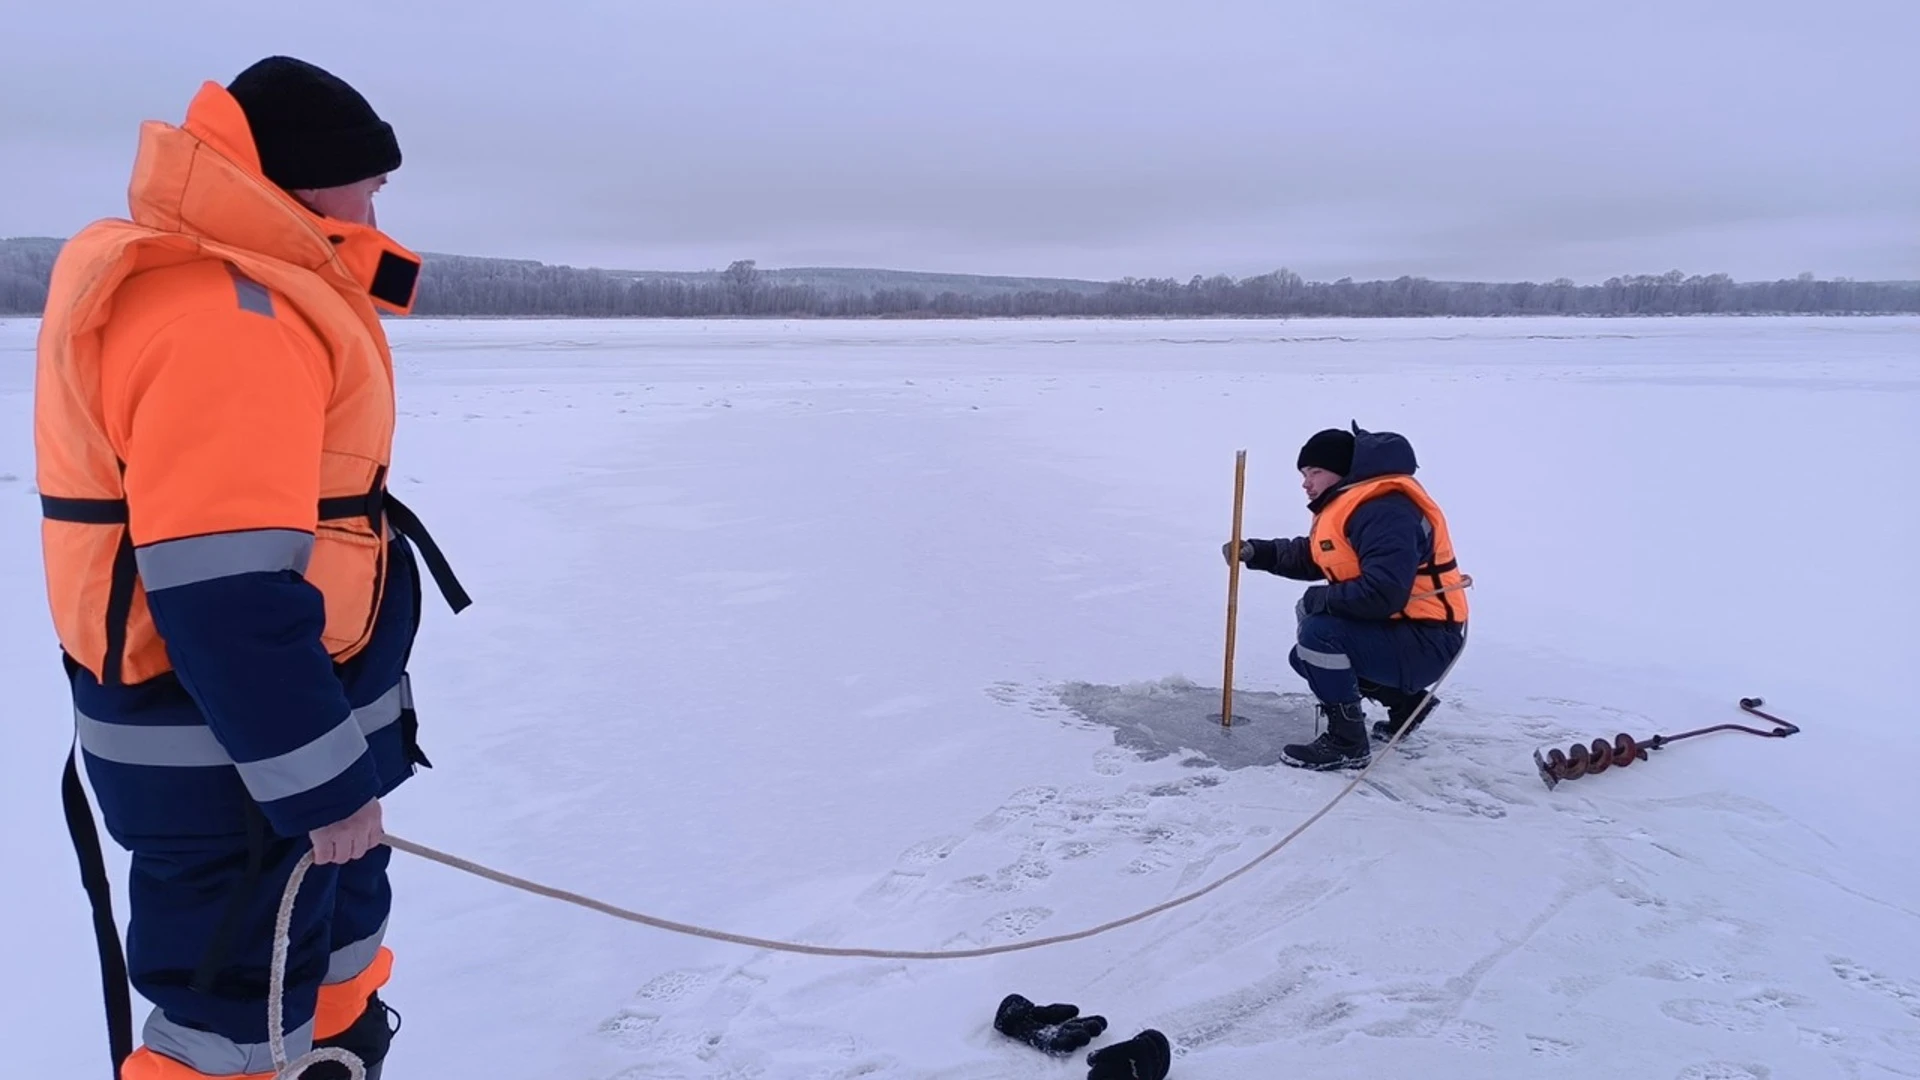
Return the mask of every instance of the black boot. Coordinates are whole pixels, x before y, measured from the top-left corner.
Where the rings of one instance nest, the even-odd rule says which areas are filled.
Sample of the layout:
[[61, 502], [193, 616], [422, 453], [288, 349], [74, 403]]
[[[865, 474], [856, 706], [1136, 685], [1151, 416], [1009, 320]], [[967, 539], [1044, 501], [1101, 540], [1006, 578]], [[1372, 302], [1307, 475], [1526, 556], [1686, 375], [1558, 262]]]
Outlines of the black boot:
[[1292, 744], [1283, 747], [1281, 761], [1290, 766], [1319, 771], [1367, 767], [1371, 758], [1363, 708], [1359, 702], [1340, 704], [1321, 702], [1317, 708], [1327, 719], [1327, 729], [1310, 744]]
[[[399, 1030], [399, 1013], [380, 999], [377, 992], [371, 995], [361, 1016], [346, 1030], [332, 1037], [315, 1041], [315, 1047], [341, 1048], [353, 1053], [364, 1063], [367, 1080], [380, 1080], [383, 1062], [389, 1050], [392, 1038]], [[345, 1080], [349, 1074], [343, 1065], [330, 1061], [320, 1063], [308, 1069], [301, 1080]]]
[[1404, 727], [1408, 735], [1417, 730], [1441, 699], [1430, 695], [1424, 690], [1406, 691], [1369, 684], [1362, 693], [1385, 706], [1388, 713], [1388, 720], [1374, 722], [1371, 731], [1373, 738], [1380, 741], [1389, 741]]

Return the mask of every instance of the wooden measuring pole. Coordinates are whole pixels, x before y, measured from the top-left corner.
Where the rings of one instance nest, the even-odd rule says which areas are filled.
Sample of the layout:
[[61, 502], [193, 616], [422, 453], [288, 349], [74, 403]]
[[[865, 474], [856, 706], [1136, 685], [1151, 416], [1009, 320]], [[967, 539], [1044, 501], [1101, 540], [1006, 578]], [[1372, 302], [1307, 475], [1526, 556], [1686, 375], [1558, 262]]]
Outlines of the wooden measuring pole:
[[1241, 569], [1240, 550], [1243, 534], [1243, 512], [1245, 485], [1246, 449], [1236, 453], [1236, 462], [1229, 573], [1221, 722], [1223, 727], [1230, 727], [1232, 722], [1232, 689], [1237, 617], [1237, 594]]

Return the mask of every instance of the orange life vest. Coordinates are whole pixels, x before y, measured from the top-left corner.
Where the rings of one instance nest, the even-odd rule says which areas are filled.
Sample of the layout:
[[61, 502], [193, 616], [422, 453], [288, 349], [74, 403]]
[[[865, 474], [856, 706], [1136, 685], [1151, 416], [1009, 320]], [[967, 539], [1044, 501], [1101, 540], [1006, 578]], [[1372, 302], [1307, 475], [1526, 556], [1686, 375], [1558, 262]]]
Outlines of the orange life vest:
[[[245, 115], [225, 89], [209, 81], [196, 96], [182, 125], [143, 124], [129, 197], [131, 220], [96, 221], [66, 243], [54, 269], [39, 339], [35, 408], [37, 479], [43, 502], [43, 557], [53, 625], [65, 652], [103, 682], [140, 683], [172, 668], [137, 578], [134, 545], [242, 529], [283, 528], [315, 534], [304, 575], [325, 597], [323, 644], [337, 661], [352, 657], [368, 642], [386, 582], [389, 524], [414, 538], [418, 521], [384, 491], [396, 417], [392, 360], [378, 311], [406, 313], [412, 306], [419, 259], [377, 230], [318, 217], [263, 177]], [[260, 361], [324, 385], [325, 413], [317, 463], [308, 445], [295, 439], [246, 448], [284, 481], [225, 492], [218, 463], [197, 464], [192, 475], [167, 474], [164, 489], [192, 497], [127, 502], [126, 473], [131, 449], [152, 476], [174, 468], [167, 445], [128, 446], [135, 391], [124, 385], [135, 359], [124, 326], [161, 326], [169, 316], [225, 303], [279, 320], [291, 344]], [[429, 539], [422, 551], [456, 611], [467, 602]], [[194, 403], [170, 400], [140, 407], [190, 411]]]
[[1392, 618], [1464, 623], [1468, 616], [1465, 579], [1459, 569], [1444, 514], [1423, 487], [1410, 475], [1398, 474], [1361, 481], [1336, 493], [1315, 517], [1308, 544], [1314, 561], [1329, 582], [1343, 582], [1361, 577], [1361, 558], [1346, 537], [1346, 524], [1356, 508], [1368, 500], [1392, 493], [1406, 495], [1420, 509], [1431, 532], [1432, 558], [1419, 568], [1410, 599]]

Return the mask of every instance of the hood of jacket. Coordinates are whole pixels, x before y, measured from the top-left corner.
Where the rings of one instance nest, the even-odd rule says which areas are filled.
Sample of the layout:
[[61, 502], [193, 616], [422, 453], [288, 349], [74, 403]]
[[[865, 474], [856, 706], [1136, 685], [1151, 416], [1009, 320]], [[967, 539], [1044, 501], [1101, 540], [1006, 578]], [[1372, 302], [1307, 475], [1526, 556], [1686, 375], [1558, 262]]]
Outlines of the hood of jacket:
[[1390, 432], [1371, 432], [1360, 429], [1356, 423], [1351, 424], [1355, 439], [1352, 463], [1348, 473], [1343, 479], [1343, 484], [1351, 484], [1388, 475], [1413, 475], [1417, 469], [1416, 455], [1409, 441], [1401, 434]]
[[411, 310], [421, 259], [377, 228], [320, 216], [265, 178], [244, 110], [222, 86], [207, 81], [193, 99], [180, 126], [152, 120], [142, 124], [128, 196], [133, 222], [151, 229], [188, 235], [295, 265], [359, 288], [381, 309], [402, 315]]
[[1413, 475], [1417, 469], [1417, 458], [1409, 441], [1402, 435], [1392, 432], [1372, 432], [1361, 429], [1356, 422], [1351, 422], [1351, 429], [1354, 435], [1354, 447], [1351, 465], [1341, 481], [1310, 502], [1309, 509], [1317, 513], [1341, 493], [1359, 483], [1389, 475]]

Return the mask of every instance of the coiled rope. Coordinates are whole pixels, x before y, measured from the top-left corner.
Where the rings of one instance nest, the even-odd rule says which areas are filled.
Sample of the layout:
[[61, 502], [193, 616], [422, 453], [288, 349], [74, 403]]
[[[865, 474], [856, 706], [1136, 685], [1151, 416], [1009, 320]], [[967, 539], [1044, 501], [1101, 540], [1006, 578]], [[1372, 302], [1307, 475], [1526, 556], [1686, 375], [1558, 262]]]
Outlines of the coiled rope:
[[[1204, 897], [1269, 860], [1333, 810], [1401, 740], [1410, 725], [1403, 725], [1369, 761], [1323, 806], [1252, 860], [1204, 886], [1134, 914], [1080, 930], [1034, 939], [968, 949], [910, 950], [815, 945], [777, 940], [713, 929], [636, 912], [597, 899], [531, 881], [388, 833], [382, 841], [393, 849], [528, 893], [557, 900], [623, 920], [682, 935], [781, 952], [820, 956], [906, 960], [948, 960], [985, 957], [1041, 948], [1090, 938], [1151, 918]], [[297, 865], [284, 894], [276, 928], [269, 1010], [275, 1080], [296, 1080], [308, 1066], [324, 1060], [346, 1063], [351, 1080], [366, 1080], [362, 1063], [350, 1053], [326, 1047], [286, 1064], [281, 1024], [284, 977], [293, 898], [312, 860], [310, 851]], [[1465, 653], [1465, 642], [1411, 714], [1420, 715]]]

